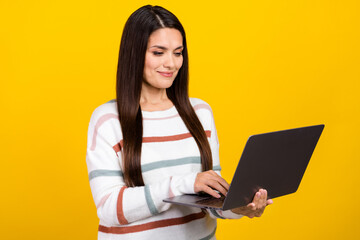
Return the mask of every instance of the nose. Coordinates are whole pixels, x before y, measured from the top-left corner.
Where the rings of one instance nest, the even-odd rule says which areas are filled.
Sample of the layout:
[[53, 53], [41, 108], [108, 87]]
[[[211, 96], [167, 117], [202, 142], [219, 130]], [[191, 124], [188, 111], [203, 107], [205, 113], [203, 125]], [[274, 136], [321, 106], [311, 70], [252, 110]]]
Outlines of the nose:
[[165, 68], [172, 69], [175, 67], [175, 61], [174, 57], [172, 53], [168, 54], [167, 54], [164, 60], [164, 64], [163, 64]]

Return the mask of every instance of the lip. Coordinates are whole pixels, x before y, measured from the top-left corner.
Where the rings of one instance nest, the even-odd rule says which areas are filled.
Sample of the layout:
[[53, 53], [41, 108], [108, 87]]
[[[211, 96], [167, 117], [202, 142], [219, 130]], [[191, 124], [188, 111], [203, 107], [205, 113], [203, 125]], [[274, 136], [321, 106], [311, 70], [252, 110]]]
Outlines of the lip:
[[173, 72], [166, 72], [158, 71], [158, 73], [165, 77], [172, 77], [173, 76]]

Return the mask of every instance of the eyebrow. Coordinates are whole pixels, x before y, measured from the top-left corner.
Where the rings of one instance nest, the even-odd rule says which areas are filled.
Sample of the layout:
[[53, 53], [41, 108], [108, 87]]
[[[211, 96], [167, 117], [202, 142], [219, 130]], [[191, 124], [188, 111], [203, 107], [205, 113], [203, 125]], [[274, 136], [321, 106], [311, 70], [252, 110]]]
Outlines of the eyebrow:
[[[148, 49], [153, 48], [158, 48], [163, 50], [167, 50], [169, 49], [163, 46], [157, 45], [153, 45], [155, 46], [152, 46]], [[178, 50], [183, 48], [183, 46], [180, 46], [176, 48], [173, 50]]]

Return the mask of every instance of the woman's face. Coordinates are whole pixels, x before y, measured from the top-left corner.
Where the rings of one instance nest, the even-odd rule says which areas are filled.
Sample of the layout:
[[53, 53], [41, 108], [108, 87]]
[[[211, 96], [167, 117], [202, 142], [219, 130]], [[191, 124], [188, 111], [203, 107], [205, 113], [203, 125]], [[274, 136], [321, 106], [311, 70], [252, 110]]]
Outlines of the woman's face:
[[163, 89], [169, 88], [171, 86], [181, 67], [183, 62], [182, 49], [183, 51], [183, 39], [181, 34], [178, 30], [171, 28], [162, 28], [153, 32], [150, 36], [148, 40], [147, 50], [145, 56], [144, 72], [143, 73], [144, 83], [154, 88]]

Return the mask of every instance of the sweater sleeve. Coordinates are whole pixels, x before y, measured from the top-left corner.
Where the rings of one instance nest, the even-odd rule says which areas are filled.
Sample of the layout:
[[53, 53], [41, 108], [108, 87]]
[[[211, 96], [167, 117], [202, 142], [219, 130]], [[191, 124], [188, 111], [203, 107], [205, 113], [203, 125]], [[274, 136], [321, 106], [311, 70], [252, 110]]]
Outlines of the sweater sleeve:
[[[220, 170], [221, 171], [219, 155], [219, 143], [216, 129], [215, 122], [210, 106], [209, 106], [211, 113], [211, 134], [210, 141], [209, 141], [212, 153], [213, 163], [213, 170], [218, 174], [221, 176]], [[236, 214], [234, 213], [230, 210], [225, 211], [217, 210], [211, 210], [207, 209], [208, 212], [212, 218], [231, 219], [238, 219], [242, 217], [244, 216], [242, 215]]]
[[113, 113], [103, 113], [99, 110], [95, 110], [91, 118], [88, 131], [88, 139], [86, 160], [88, 169], [91, 190], [96, 207], [98, 216], [101, 221], [110, 225], [124, 225], [151, 217], [164, 211], [170, 208], [171, 204], [161, 201], [167, 197], [190, 193], [194, 193], [194, 182], [196, 177], [196, 173], [192, 173], [165, 178], [160, 182], [139, 187], [126, 187], [124, 182], [121, 165], [121, 154], [116, 143], [120, 142], [122, 135], [117, 133], [121, 133], [117, 115]]

